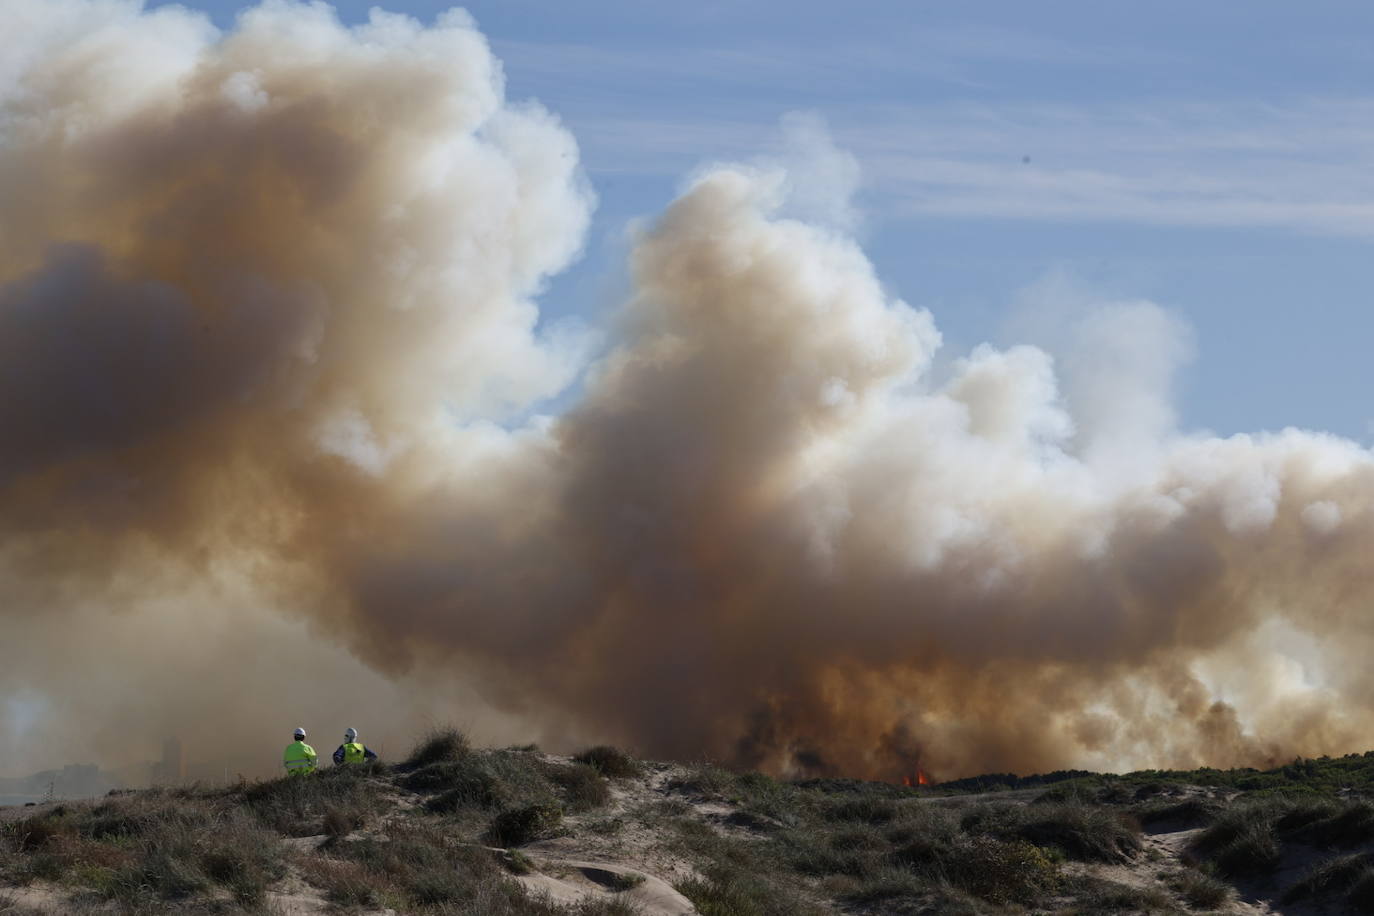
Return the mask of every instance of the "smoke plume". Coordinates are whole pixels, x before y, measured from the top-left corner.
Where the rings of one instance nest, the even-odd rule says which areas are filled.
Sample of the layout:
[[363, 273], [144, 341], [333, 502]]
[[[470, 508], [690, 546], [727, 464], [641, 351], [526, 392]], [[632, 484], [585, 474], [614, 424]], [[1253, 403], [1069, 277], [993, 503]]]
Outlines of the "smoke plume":
[[[569, 133], [542, 107], [505, 100], [500, 65], [467, 15], [451, 11], [429, 26], [383, 12], [350, 29], [324, 5], [266, 0], [221, 34], [196, 13], [126, 0], [1, 0], [0, 109], [0, 593], [7, 636], [0, 651], [0, 728], [32, 763], [126, 746], [147, 756], [169, 730], [193, 737], [193, 754], [248, 735], [273, 747], [306, 718], [395, 733], [454, 712], [482, 736], [620, 742], [648, 755], [895, 779], [919, 764], [939, 778], [995, 769], [1262, 764], [1296, 755], [1364, 750], [1374, 720], [1369, 555], [1374, 546], [1374, 456], [1348, 440], [1298, 431], [1221, 439], [1178, 432], [1166, 391], [1189, 340], [1176, 318], [1149, 302], [1108, 303], [1072, 317], [1059, 362], [1038, 346], [982, 347], [938, 370], [935, 318], [890, 297], [852, 237], [848, 197], [773, 165], [708, 168], [633, 239], [630, 296], [601, 331], [542, 324], [536, 302], [546, 281], [578, 256], [594, 201]], [[852, 163], [805, 123], [805, 161], [852, 187]], [[558, 394], [572, 406], [550, 418], [539, 407]]]

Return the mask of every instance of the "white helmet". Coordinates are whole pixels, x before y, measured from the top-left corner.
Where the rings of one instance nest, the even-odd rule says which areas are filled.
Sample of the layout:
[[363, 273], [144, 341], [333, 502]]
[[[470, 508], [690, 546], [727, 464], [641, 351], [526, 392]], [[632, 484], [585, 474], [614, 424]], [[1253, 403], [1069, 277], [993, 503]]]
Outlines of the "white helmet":
[[348, 742], [353, 742], [356, 738], [358, 733], [355, 728], [350, 727], [345, 730], [345, 737]]
[[306, 737], [306, 732], [303, 728], [297, 727], [293, 733], [294, 737], [298, 739], [302, 739]]

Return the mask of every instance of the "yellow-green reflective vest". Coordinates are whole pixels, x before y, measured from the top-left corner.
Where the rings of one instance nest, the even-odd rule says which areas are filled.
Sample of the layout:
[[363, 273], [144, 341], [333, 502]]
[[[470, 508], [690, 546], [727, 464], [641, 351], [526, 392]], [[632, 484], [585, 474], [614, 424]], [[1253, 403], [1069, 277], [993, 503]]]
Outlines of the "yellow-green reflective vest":
[[297, 775], [312, 772], [316, 765], [316, 752], [312, 747], [299, 740], [287, 746], [284, 752], [284, 765], [289, 775]]
[[356, 742], [351, 742], [343, 744], [344, 756], [344, 763], [349, 764], [363, 762], [365, 755], [365, 748], [363, 744]]

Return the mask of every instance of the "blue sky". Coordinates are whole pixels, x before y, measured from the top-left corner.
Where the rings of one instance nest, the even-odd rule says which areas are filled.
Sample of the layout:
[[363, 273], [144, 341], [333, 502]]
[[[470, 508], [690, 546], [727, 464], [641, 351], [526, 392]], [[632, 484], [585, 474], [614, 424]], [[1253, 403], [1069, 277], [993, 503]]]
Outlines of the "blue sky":
[[[886, 285], [910, 304], [931, 308], [954, 356], [982, 341], [1014, 343], [1017, 308], [1037, 288], [1059, 283], [1104, 299], [1148, 298], [1183, 316], [1195, 330], [1196, 355], [1179, 382], [1182, 425], [1226, 434], [1294, 425], [1372, 440], [1374, 364], [1366, 355], [1374, 329], [1374, 260], [1374, 60], [1366, 38], [1374, 32], [1374, 5], [1353, 2], [1251, 3], [981, 2], [701, 2], [480, 0], [467, 5], [505, 63], [510, 97], [537, 99], [561, 116], [577, 138], [600, 204], [584, 260], [555, 281], [541, 301], [549, 315], [593, 314], [614, 300], [626, 221], [659, 211], [696, 165], [778, 151], [780, 118], [794, 110], [816, 113], [863, 168], [861, 238]], [[439, 0], [388, 0], [382, 6], [427, 20], [453, 4]], [[222, 26], [230, 26], [238, 1], [196, 0]], [[344, 21], [361, 21], [373, 3], [335, 2]]]

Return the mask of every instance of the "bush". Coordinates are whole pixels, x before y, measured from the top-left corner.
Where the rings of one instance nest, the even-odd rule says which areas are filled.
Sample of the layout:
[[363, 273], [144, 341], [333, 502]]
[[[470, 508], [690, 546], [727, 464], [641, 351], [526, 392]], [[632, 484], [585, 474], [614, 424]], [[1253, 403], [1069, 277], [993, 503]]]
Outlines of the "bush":
[[500, 784], [505, 806], [512, 807], [531, 804], [557, 804], [559, 792], [549, 778], [549, 766], [538, 754], [515, 750], [500, 750], [484, 754], [482, 759], [483, 765]]
[[307, 880], [323, 890], [326, 900], [342, 907], [375, 907], [381, 903], [377, 879], [360, 863], [323, 857], [309, 857], [301, 860], [300, 866]]
[[438, 762], [426, 765], [407, 774], [398, 781], [401, 786], [415, 792], [432, 792], [447, 791], [466, 779], [480, 768], [471, 756], [459, 761]]
[[1137, 831], [1110, 810], [1075, 804], [1056, 804], [1021, 808], [1023, 821], [1015, 827], [1015, 836], [1038, 846], [1052, 846], [1061, 850], [1068, 857], [1076, 860], [1115, 863], [1133, 858], [1141, 849], [1141, 842]]
[[1343, 847], [1357, 846], [1374, 838], [1374, 805], [1361, 801], [1352, 803], [1323, 818], [1314, 818], [1302, 827], [1299, 834], [1301, 838], [1313, 845]]
[[851, 797], [843, 797], [836, 799], [827, 799], [820, 808], [821, 817], [833, 822], [856, 822], [870, 824], [887, 824], [897, 817], [898, 810], [897, 803], [892, 800], [864, 795]]
[[1187, 827], [1212, 821], [1223, 809], [1219, 803], [1211, 799], [1193, 797], [1181, 801], [1143, 805], [1134, 809], [1135, 816], [1143, 824], [1149, 825], [1163, 823], [1176, 824]]
[[721, 864], [708, 867], [703, 878], [686, 880], [675, 885], [676, 890], [690, 900], [702, 916], [807, 916], [820, 912], [800, 900], [792, 890], [774, 884], [745, 868]]
[[1277, 866], [1279, 859], [1279, 847], [1271, 830], [1262, 826], [1256, 826], [1241, 834], [1232, 841], [1215, 852], [1213, 860], [1219, 873], [1232, 878], [1249, 874], [1260, 874], [1268, 872]]
[[1224, 812], [1194, 839], [1191, 849], [1198, 855], [1211, 858], [1220, 874], [1233, 878], [1241, 875], [1259, 873], [1272, 869], [1279, 860], [1279, 849], [1272, 825], [1290, 806], [1281, 799], [1267, 799], [1263, 801], [1239, 804]]
[[470, 753], [469, 743], [465, 735], [457, 729], [451, 727], [432, 730], [412, 749], [403, 766], [414, 769], [436, 763], [460, 761]]
[[710, 764], [703, 764], [694, 767], [682, 776], [671, 779], [668, 783], [668, 788], [692, 796], [709, 799], [723, 798], [736, 789], [736, 777], [728, 771]]
[[787, 831], [778, 837], [779, 850], [789, 866], [798, 872], [818, 877], [837, 875], [865, 878], [878, 872], [886, 865], [890, 847], [879, 831], [870, 825], [862, 825], [832, 833], [821, 829], [803, 828]]
[[13, 841], [18, 852], [29, 853], [52, 846], [59, 837], [72, 834], [74, 830], [71, 825], [60, 818], [47, 814], [27, 818], [16, 823], [12, 829]]
[[550, 779], [561, 788], [564, 799], [570, 810], [581, 811], [603, 806], [611, 800], [609, 784], [597, 769], [587, 764], [577, 763], [570, 766], [553, 768], [549, 774]]
[[489, 829], [489, 837], [495, 845], [506, 847], [523, 845], [550, 834], [560, 826], [563, 812], [555, 805], [535, 804], [504, 811], [493, 820]]
[[1138, 887], [1083, 874], [1073, 879], [1065, 889], [1075, 900], [1074, 912], [1083, 914], [1098, 913], [1104, 914], [1176, 912], [1176, 907], [1168, 894], [1158, 888]]
[[285, 875], [286, 870], [279, 842], [245, 815], [233, 811], [224, 822], [197, 837], [195, 846], [201, 872], [214, 883], [229, 890], [240, 905], [251, 907], [262, 905], [268, 886]]
[[1282, 900], [1290, 903], [1309, 897], [1344, 892], [1356, 883], [1374, 864], [1370, 854], [1342, 856], [1326, 860], [1315, 867], [1303, 878], [1285, 891]]
[[909, 870], [890, 866], [877, 869], [871, 874], [856, 882], [849, 888], [841, 890], [840, 895], [845, 902], [869, 907], [879, 904], [886, 904], [885, 909], [890, 911], [894, 903], [898, 900], [923, 898], [929, 891], [929, 885]]
[[1211, 876], [1190, 868], [1184, 870], [1172, 879], [1170, 885], [1191, 908], [1210, 910], [1220, 908], [1231, 896], [1231, 887]]
[[228, 793], [228, 798], [239, 797], [261, 822], [286, 836], [314, 836], [325, 832], [323, 820], [328, 809], [337, 808], [361, 817], [376, 813], [383, 806], [382, 791], [385, 784], [370, 777], [364, 768], [342, 767], [323, 771], [308, 776], [286, 777], [235, 788]]
[[1298, 831], [1318, 822], [1329, 821], [1341, 812], [1341, 806], [1332, 799], [1302, 799], [1293, 801], [1292, 806], [1277, 817], [1274, 823], [1277, 830], [1284, 833]]
[[507, 851], [502, 861], [510, 872], [517, 875], [526, 875], [535, 871], [534, 862], [525, 854], [518, 849]]
[[348, 809], [337, 807], [331, 807], [326, 810], [323, 821], [323, 833], [331, 839], [338, 839], [346, 836], [354, 830], [362, 826], [365, 821], [364, 815], [358, 810]]
[[594, 768], [603, 776], [616, 779], [637, 777], [642, 774], [643, 768], [639, 761], [615, 747], [602, 745], [590, 748], [575, 756], [574, 762], [587, 765]]
[[989, 836], [963, 837], [938, 862], [938, 870], [950, 884], [994, 904], [1031, 904], [1058, 884], [1058, 869], [1043, 850], [1022, 840], [1003, 841]]
[[452, 813], [465, 808], [495, 808], [508, 801], [508, 792], [503, 782], [489, 770], [484, 760], [475, 755], [471, 755], [460, 761], [429, 764], [409, 775], [401, 782], [408, 788], [419, 791], [443, 790], [442, 794], [426, 803], [429, 810], [441, 813]]

